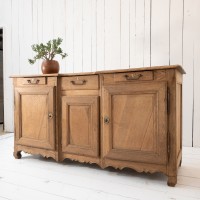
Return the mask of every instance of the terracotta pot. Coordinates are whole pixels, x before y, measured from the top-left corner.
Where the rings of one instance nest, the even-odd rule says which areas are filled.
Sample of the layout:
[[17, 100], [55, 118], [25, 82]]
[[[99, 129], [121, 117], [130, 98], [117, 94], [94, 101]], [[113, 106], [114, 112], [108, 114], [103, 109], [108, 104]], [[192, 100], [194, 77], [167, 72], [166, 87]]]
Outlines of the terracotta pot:
[[55, 60], [43, 60], [41, 67], [42, 72], [43, 74], [47, 74], [58, 73], [59, 71], [59, 63]]

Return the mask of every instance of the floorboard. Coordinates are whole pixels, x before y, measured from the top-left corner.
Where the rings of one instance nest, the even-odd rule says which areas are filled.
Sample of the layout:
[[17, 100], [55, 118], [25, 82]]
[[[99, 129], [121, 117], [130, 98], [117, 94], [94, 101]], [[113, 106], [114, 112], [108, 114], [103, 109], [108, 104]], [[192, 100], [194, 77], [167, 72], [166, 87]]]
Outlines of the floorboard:
[[77, 200], [195, 200], [200, 199], [200, 149], [185, 147], [183, 150], [183, 161], [178, 176], [178, 183], [175, 188], [168, 187], [166, 184], [167, 178], [165, 175], [158, 173], [153, 174], [139, 173], [129, 169], [125, 169], [121, 171], [109, 168], [103, 170], [95, 165], [83, 164], [67, 160], [62, 163], [57, 163], [53, 160], [44, 158], [40, 156], [35, 156], [23, 153], [22, 158], [23, 159], [15, 160], [12, 154], [13, 150], [13, 134], [0, 135], [0, 200], [6, 200], [4, 199], [15, 200], [37, 199], [52, 200], [72, 199]]

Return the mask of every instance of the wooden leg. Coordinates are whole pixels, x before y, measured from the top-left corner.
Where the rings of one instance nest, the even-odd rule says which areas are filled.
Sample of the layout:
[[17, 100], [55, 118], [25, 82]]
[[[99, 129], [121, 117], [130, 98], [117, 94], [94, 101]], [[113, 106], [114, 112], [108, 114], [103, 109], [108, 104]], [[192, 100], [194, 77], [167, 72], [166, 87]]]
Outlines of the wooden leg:
[[177, 181], [177, 176], [168, 176], [168, 183], [167, 181], [168, 186], [174, 187], [176, 185]]
[[13, 156], [16, 158], [14, 159], [19, 159], [23, 156], [21, 156], [21, 151], [15, 151], [13, 154]]

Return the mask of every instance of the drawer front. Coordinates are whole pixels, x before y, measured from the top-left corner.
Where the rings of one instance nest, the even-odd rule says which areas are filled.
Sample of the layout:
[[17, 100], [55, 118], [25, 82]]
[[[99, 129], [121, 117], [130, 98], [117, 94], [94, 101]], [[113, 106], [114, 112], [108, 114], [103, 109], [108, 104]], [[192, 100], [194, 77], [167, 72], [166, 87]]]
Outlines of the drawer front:
[[61, 90], [81, 90], [83, 89], [88, 90], [86, 89], [93, 90], [98, 89], [99, 87], [98, 75], [93, 75], [89, 76], [78, 76], [66, 77], [62, 77], [61, 80]]
[[129, 82], [140, 81], [144, 81], [153, 80], [153, 72], [151, 71], [144, 71], [142, 72], [131, 72], [123, 73], [109, 74], [105, 74], [104, 77], [104, 82], [105, 84], [120, 82]]
[[46, 77], [32, 77], [28, 78], [18, 78], [18, 84], [21, 85], [46, 85]]

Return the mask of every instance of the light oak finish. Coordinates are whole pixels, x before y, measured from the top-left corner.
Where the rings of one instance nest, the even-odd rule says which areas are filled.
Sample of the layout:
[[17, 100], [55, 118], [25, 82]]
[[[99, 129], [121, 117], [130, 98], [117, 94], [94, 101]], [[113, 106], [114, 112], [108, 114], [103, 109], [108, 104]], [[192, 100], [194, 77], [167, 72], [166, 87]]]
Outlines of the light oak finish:
[[41, 148], [55, 150], [55, 137], [54, 128], [55, 124], [54, 115], [54, 87], [43, 87], [41, 88], [31, 88], [31, 90], [28, 88], [15, 88], [15, 114], [16, 114], [15, 118], [17, 126], [16, 127], [16, 143], [22, 145], [27, 145], [33, 147], [37, 147]]
[[151, 71], [146, 71], [142, 72], [135, 72], [119, 73], [107, 74], [103, 76], [104, 80], [104, 84], [110, 84], [118, 82], [125, 82], [130, 81], [128, 82], [138, 81], [153, 80], [153, 72]]
[[99, 97], [95, 96], [63, 96], [62, 99], [62, 152], [95, 157], [99, 157], [99, 139], [98, 141], [99, 135]]
[[33, 77], [31, 78], [26, 78], [20, 79], [18, 80], [23, 82], [21, 83], [24, 85], [45, 85], [46, 83], [46, 78], [44, 77], [39, 77], [35, 78]]
[[98, 72], [94, 73], [69, 75], [63, 74], [47, 76], [19, 77], [14, 77], [15, 103], [15, 146], [14, 157], [21, 158], [20, 152], [23, 151], [33, 154], [40, 154], [46, 157], [51, 157], [58, 161], [62, 161], [66, 158], [80, 162], [95, 163], [104, 168], [110, 166], [121, 169], [128, 167], [140, 172], [162, 172], [168, 176], [168, 186], [175, 186], [177, 179], [177, 172], [182, 160], [182, 75], [184, 71], [180, 66], [165, 66], [140, 69], [134, 69]]
[[[121, 160], [144, 162], [160, 164], [167, 164], [167, 109], [166, 104], [167, 86], [165, 82], [153, 83], [129, 84], [124, 85], [124, 84], [108, 86], [103, 87], [103, 114], [104, 118], [103, 129], [103, 157], [112, 159]], [[108, 117], [109, 122], [105, 123]]]
[[94, 90], [99, 88], [98, 79], [98, 75], [92, 75], [88, 76], [78, 76], [66, 77], [62, 77], [61, 80], [61, 90], [82, 90], [89, 89]]

